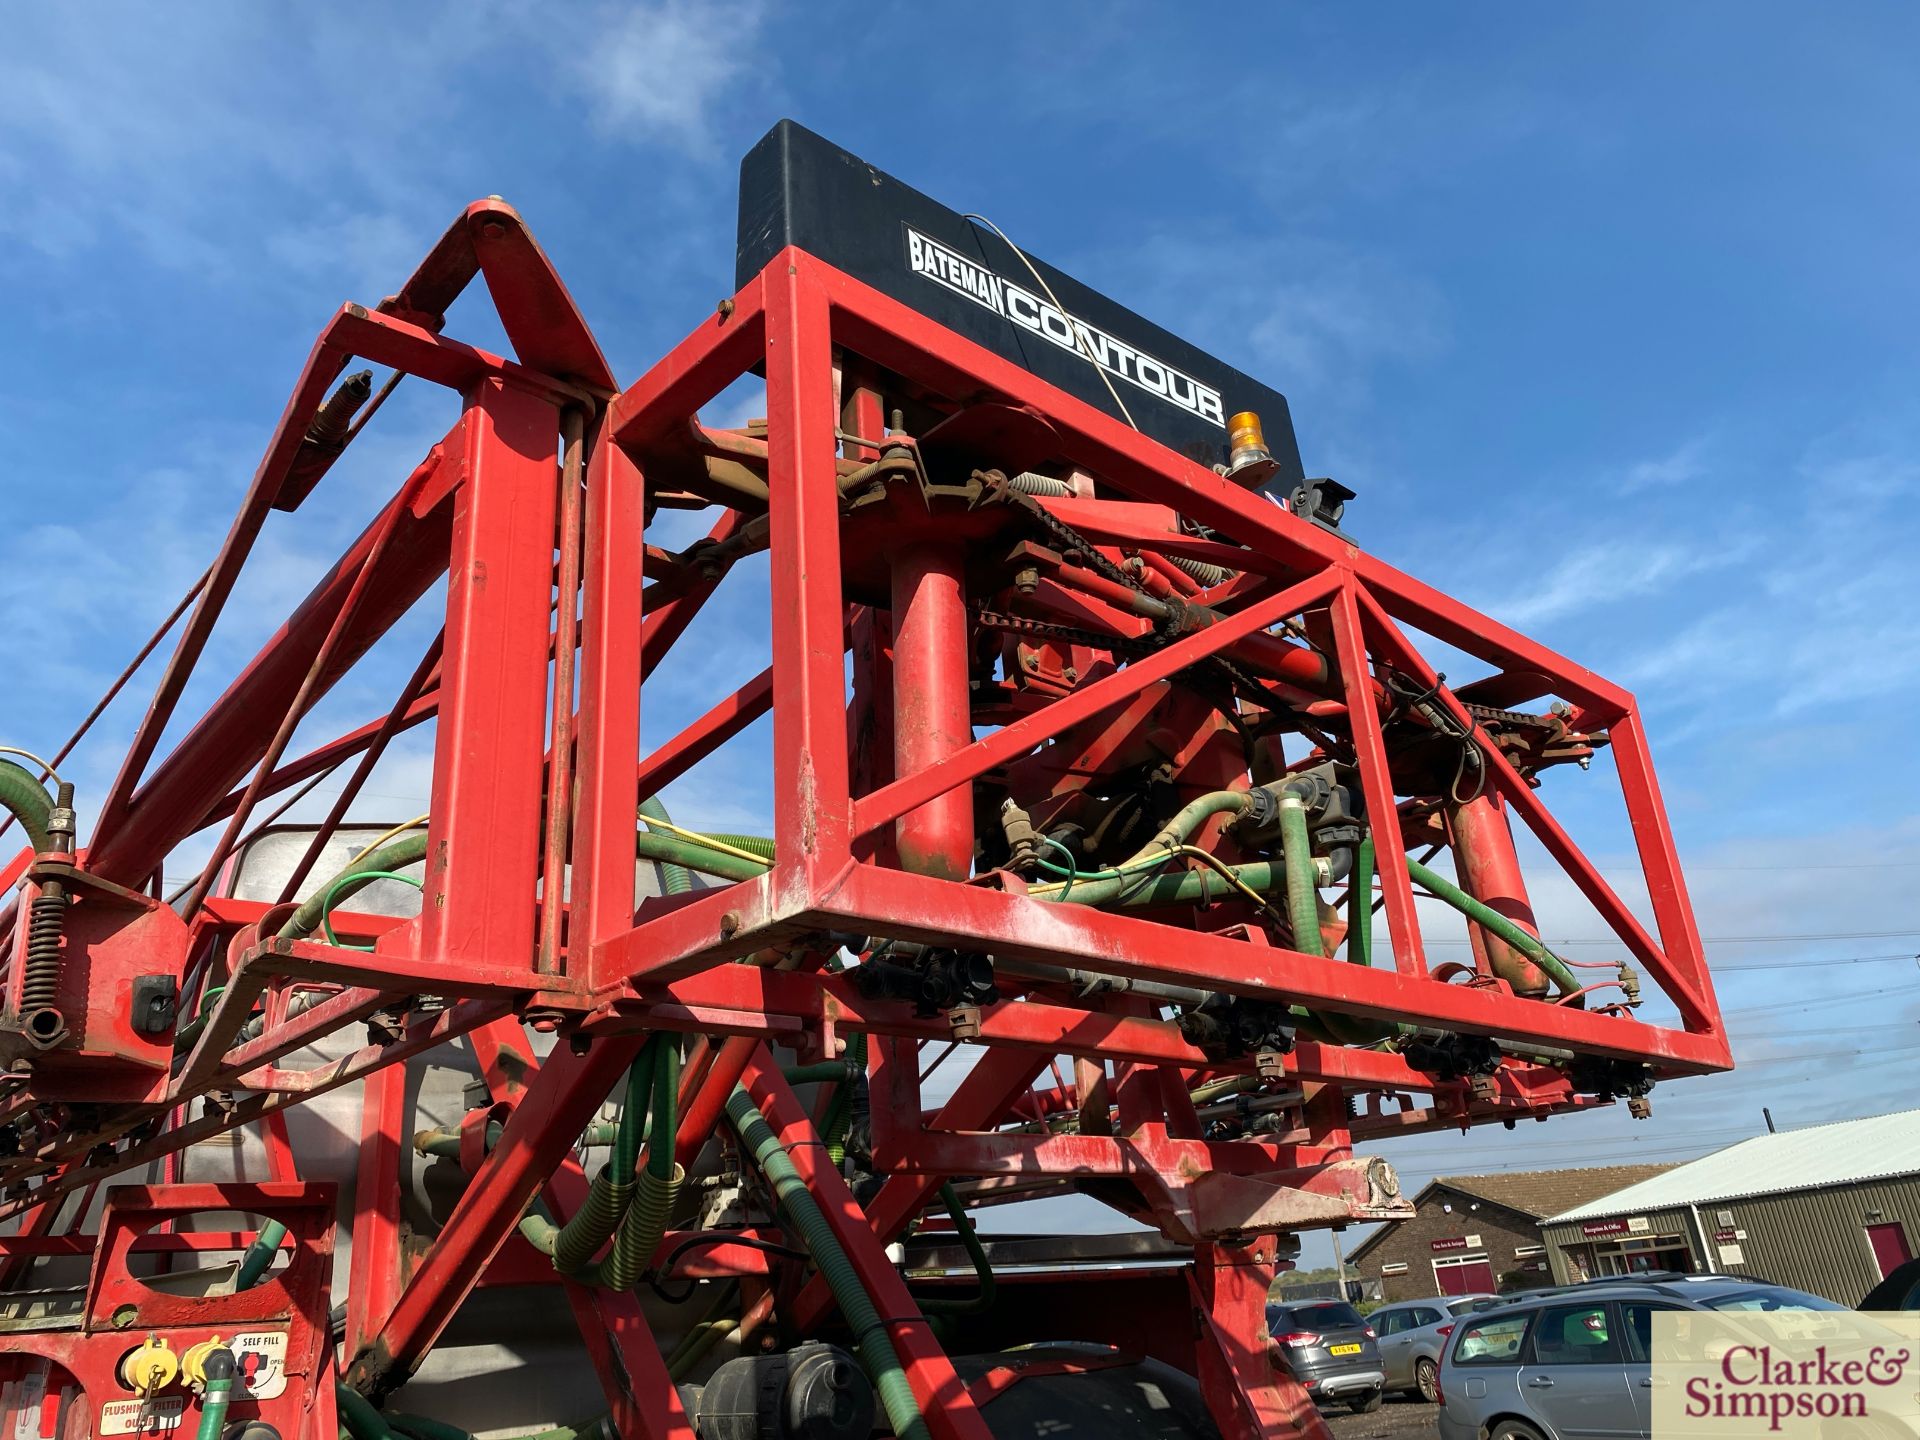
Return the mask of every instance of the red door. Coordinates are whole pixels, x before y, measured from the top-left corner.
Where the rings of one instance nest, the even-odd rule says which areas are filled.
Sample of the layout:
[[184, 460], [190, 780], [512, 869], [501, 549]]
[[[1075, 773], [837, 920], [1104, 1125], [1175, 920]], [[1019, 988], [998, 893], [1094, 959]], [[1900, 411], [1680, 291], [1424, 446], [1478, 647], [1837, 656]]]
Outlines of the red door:
[[1898, 1221], [1866, 1226], [1866, 1233], [1882, 1279], [1886, 1278], [1900, 1265], [1913, 1258], [1903, 1227]]
[[1436, 1277], [1443, 1295], [1455, 1295], [1493, 1291], [1493, 1273], [1490, 1261], [1483, 1257], [1436, 1265]]

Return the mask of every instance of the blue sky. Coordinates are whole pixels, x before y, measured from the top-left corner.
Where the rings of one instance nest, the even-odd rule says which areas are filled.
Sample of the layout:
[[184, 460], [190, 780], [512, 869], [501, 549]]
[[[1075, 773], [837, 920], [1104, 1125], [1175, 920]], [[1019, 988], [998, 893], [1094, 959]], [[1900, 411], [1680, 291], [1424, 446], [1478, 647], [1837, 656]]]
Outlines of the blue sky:
[[[1385, 1148], [1409, 1176], [1694, 1154], [1754, 1131], [1763, 1103], [1786, 1125], [1898, 1107], [1920, 1016], [1920, 829], [1912, 805], [1920, 765], [1901, 718], [1920, 693], [1920, 414], [1915, 413], [1919, 98], [1910, 76], [1920, 16], [1910, 5], [1269, 6], [1214, 13], [1130, 3], [949, 7], [667, 3], [627, 5], [36, 7], [12, 13], [0, 63], [0, 465], [13, 518], [0, 537], [0, 653], [15, 683], [4, 740], [51, 747], [211, 556], [315, 331], [339, 300], [390, 292], [467, 199], [498, 192], [521, 208], [628, 380], [731, 289], [736, 162], [776, 118], [789, 114], [1258, 376], [1290, 396], [1307, 468], [1355, 488], [1348, 526], [1367, 546], [1637, 690], [1745, 1071], [1661, 1089], [1650, 1123], [1615, 1114]], [[211, 658], [230, 673], [453, 417], [443, 396], [407, 386], [314, 503], [275, 527]], [[649, 702], [649, 738], [761, 663], [748, 621], [763, 593], [751, 575]], [[328, 734], [381, 708], [435, 626], [424, 610], [305, 729]], [[1607, 865], [1628, 853], [1606, 766], [1552, 776], [1547, 795]], [[425, 748], [414, 745], [383, 769], [369, 807], [395, 819], [424, 808]], [[146, 679], [73, 768], [96, 801], [152, 681]], [[697, 824], [744, 823], [755, 806], [713, 786], [674, 797]], [[1549, 935], [1591, 937], [1594, 923], [1548, 884], [1539, 896]], [[449, 330], [488, 343], [486, 315], [469, 306]]]

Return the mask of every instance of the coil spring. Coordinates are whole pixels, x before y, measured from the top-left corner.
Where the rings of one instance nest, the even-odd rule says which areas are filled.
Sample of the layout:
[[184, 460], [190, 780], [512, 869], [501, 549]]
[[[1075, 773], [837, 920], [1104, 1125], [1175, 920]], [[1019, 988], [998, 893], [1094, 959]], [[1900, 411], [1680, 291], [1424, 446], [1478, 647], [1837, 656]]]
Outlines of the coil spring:
[[27, 1014], [56, 1005], [61, 961], [60, 952], [67, 898], [64, 893], [43, 891], [32, 903], [22, 994], [22, 1012]]

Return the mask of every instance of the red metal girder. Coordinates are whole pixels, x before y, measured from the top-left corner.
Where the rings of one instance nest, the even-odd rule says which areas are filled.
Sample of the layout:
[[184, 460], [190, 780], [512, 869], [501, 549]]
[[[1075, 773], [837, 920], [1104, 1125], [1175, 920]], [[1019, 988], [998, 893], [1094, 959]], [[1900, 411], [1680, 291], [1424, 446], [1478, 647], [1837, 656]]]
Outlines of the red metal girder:
[[1269, 1358], [1265, 1306], [1275, 1268], [1269, 1242], [1250, 1246], [1196, 1245], [1189, 1280], [1199, 1332], [1198, 1375], [1207, 1404], [1224, 1440], [1266, 1440], [1279, 1435], [1298, 1436], [1305, 1440], [1331, 1440], [1331, 1433], [1305, 1389]]
[[[394, 737], [405, 727], [407, 714], [416, 706], [423, 692], [435, 683], [443, 656], [444, 628], [436, 634], [382, 720], [378, 723], [355, 767], [314, 832], [306, 851], [283, 883], [278, 899], [283, 903], [294, 900], [307, 877]], [[276, 773], [269, 773], [260, 788], [262, 794], [269, 793]]]
[[1179, 947], [1168, 947], [1166, 927], [1137, 917], [1033, 901], [1011, 893], [853, 865], [808, 916], [816, 928], [870, 927], [873, 933], [943, 945], [965, 945], [999, 955], [1276, 999], [1386, 1020], [1418, 1015], [1431, 1024], [1481, 1034], [1565, 1043], [1620, 1058], [1653, 1060], [1676, 1074], [1724, 1067], [1724, 1049], [1719, 1039], [1390, 972], [1199, 933], [1182, 935]]
[[368, 1076], [363, 1092], [359, 1151], [356, 1165], [351, 1249], [346, 1304], [346, 1351], [353, 1355], [366, 1346], [399, 1298], [405, 1262], [401, 1224], [401, 1146], [409, 1112], [406, 1069], [391, 1065]]
[[549, 400], [487, 377], [470, 394], [459, 443], [465, 481], [454, 499], [442, 705], [437, 731], [419, 956], [445, 963], [478, 955], [501, 967], [535, 963], [535, 916], [530, 902], [539, 873], [539, 836], [543, 790], [553, 541], [557, 506], [557, 412]]
[[895, 818], [929, 798], [1017, 758], [1070, 727], [1103, 714], [1146, 688], [1201, 660], [1240, 637], [1261, 631], [1297, 610], [1322, 598], [1339, 579], [1336, 573], [1313, 576], [1265, 602], [1193, 634], [1094, 683], [1080, 687], [1038, 713], [1016, 720], [942, 761], [905, 776], [854, 803], [853, 830], [861, 835]]
[[[310, 421], [349, 357], [325, 332], [314, 343], [238, 513], [209, 572], [206, 584], [183, 630], [115, 780], [102, 801], [96, 822], [96, 851], [100, 835], [111, 837], [120, 829], [137, 787], [206, 643], [306, 433]], [[141, 880], [153, 866], [131, 867]], [[234, 775], [245, 773], [244, 763]]]
[[1659, 794], [1637, 704], [1632, 704], [1609, 725], [1610, 745], [1667, 964], [1662, 983], [1675, 983], [1694, 994], [1699, 1009], [1698, 1022], [1720, 1031], [1723, 1026], [1694, 912], [1690, 903], [1669, 820]]
[[[683, 1406], [636, 1295], [568, 1282], [563, 1287], [619, 1433], [643, 1440], [694, 1440]], [[471, 1045], [497, 1101], [516, 1107], [543, 1070], [533, 1058], [524, 1029], [516, 1022], [503, 1020], [474, 1031]], [[579, 1161], [567, 1154], [545, 1182], [546, 1201], [562, 1222], [583, 1204], [590, 1187]], [[546, 1284], [556, 1279], [551, 1260], [519, 1242]], [[483, 1274], [483, 1281], [503, 1256], [514, 1253], [512, 1235]]]
[[[1711, 1068], [1727, 1068], [1732, 1061], [1719, 1022], [1697, 937], [1691, 925], [1683, 925], [1674, 938], [1693, 948], [1678, 967], [1673, 965], [1606, 880], [1542, 803], [1535, 791], [1492, 742], [1375, 601], [1361, 590], [1356, 597], [1370, 619], [1376, 640], [1422, 685], [1432, 687], [1436, 699], [1457, 721], [1477, 735], [1493, 783], [1586, 898], [1679, 1008], [1686, 1026], [1715, 1040], [1720, 1061]], [[1650, 855], [1643, 853], [1650, 893], [1658, 886], [1667, 895], [1667, 908], [1684, 908], [1684, 886], [1670, 840], [1662, 847], [1656, 835], [1651, 838]], [[1661, 810], [1652, 792], [1650, 761], [1634, 770], [1639, 805], [1640, 831]], [[1633, 711], [1631, 696], [1625, 698], [1622, 718]], [[1630, 742], [1639, 737], [1629, 726]]]
[[[725, 575], [724, 570], [713, 575], [650, 587], [642, 596], [645, 617], [639, 646], [641, 676], [649, 676], [717, 591]], [[741, 511], [727, 510], [704, 538], [712, 544], [718, 545], [732, 538], [745, 518]], [[664, 595], [656, 592], [667, 589]]]
[[382, 935], [383, 950], [359, 952], [309, 940], [271, 939], [249, 955], [236, 975], [303, 979], [363, 986], [392, 995], [427, 993], [449, 995], [522, 995], [536, 986], [549, 991], [557, 986], [554, 977], [534, 977], [529, 968], [452, 960], [438, 961], [417, 955], [411, 936], [420, 922], [414, 918]]
[[1204, 1173], [1256, 1175], [1276, 1185], [1311, 1191], [1319, 1188], [1321, 1172], [1316, 1167], [1335, 1154], [1325, 1147], [1281, 1145], [1246, 1140], [1222, 1142], [1168, 1139], [1160, 1125], [1126, 1136], [1000, 1133], [965, 1134], [931, 1128], [913, 1139], [897, 1159], [884, 1163], [876, 1153], [876, 1163], [889, 1172], [939, 1175], [1070, 1175], [1078, 1177], [1158, 1175], [1175, 1186]]
[[643, 1042], [639, 1037], [611, 1037], [594, 1042], [583, 1056], [565, 1050], [549, 1058], [508, 1121], [492, 1152], [467, 1188], [372, 1341], [357, 1353], [347, 1375], [348, 1382], [377, 1399], [404, 1381], [430, 1349], [514, 1227], [527, 1204], [564, 1159], [580, 1131], [626, 1070]]
[[[998, 1123], [1047, 1067], [1048, 1059], [1008, 1049], [990, 1048], [963, 1079], [938, 1116], [938, 1124], [949, 1129], [979, 1129]], [[929, 1175], [897, 1175], [888, 1177], [865, 1207], [865, 1221], [870, 1232], [880, 1243], [890, 1243], [923, 1208], [939, 1186], [940, 1177]], [[815, 1328], [832, 1303], [826, 1282], [818, 1276], [808, 1281], [789, 1309], [792, 1324], [803, 1334]], [[891, 1114], [877, 1107], [872, 1116], [881, 1129], [909, 1118]]]
[[[363, 753], [377, 740], [385, 723], [384, 719], [368, 722], [280, 766], [270, 773], [261, 789], [261, 796], [271, 796], [333, 768], [354, 755]], [[404, 711], [392, 731], [393, 735], [401, 734], [437, 716], [440, 699], [437, 664], [423, 691]], [[238, 806], [242, 792], [233, 791], [214, 804], [204, 815], [204, 823], [210, 824], [225, 818]], [[209, 903], [217, 902], [218, 896], [209, 898]]]
[[494, 196], [469, 204], [462, 218], [475, 256], [504, 329], [521, 361], [536, 370], [611, 393], [617, 386], [612, 371], [591, 330], [541, 246], [514, 207]]
[[[671, 1025], [674, 1002], [701, 1015], [701, 1023], [740, 1035], [770, 1036], [793, 1033], [796, 1025], [830, 1022], [837, 1028], [932, 1041], [949, 1039], [950, 1026], [942, 1017], [918, 1017], [909, 1003], [876, 1000], [862, 995], [848, 976], [781, 971], [751, 966], [721, 966], [677, 982], [646, 1002], [615, 1003], [616, 1013], [632, 1012], [637, 1023]], [[1205, 1054], [1185, 1041], [1171, 1022], [1086, 1010], [1028, 999], [982, 1009], [980, 1044], [1031, 1050], [1045, 1055], [1076, 1054], [1199, 1067], [1212, 1065]], [[1361, 1089], [1424, 1090], [1438, 1083], [1395, 1053], [1302, 1041], [1284, 1061], [1288, 1073], [1305, 1079], [1336, 1080]], [[1564, 1087], [1560, 1072], [1540, 1067], [1508, 1067], [1501, 1075], [1545, 1075]]]
[[[367, 597], [313, 698], [318, 699], [405, 613], [446, 567], [449, 512], [445, 507], [417, 517], [396, 497], [382, 511], [125, 806], [102, 810], [87, 863], [93, 873], [127, 886], [142, 884], [179, 840], [205, 824], [207, 816], [262, 756], [272, 732], [292, 701], [317, 650], [387, 521], [396, 521], [377, 575], [369, 577]], [[151, 713], [171, 717], [171, 667]], [[190, 666], [200, 651], [198, 644], [176, 653], [176, 662]], [[137, 774], [145, 759], [137, 749], [129, 754], [127, 774]], [[206, 607], [215, 592], [211, 583], [200, 604]], [[184, 647], [195, 623], [191, 621], [181, 640]]]
[[[1373, 701], [1369, 664], [1350, 572], [1331, 602], [1330, 618], [1367, 813], [1375, 817], [1391, 817], [1396, 809], [1394, 787], [1379, 716]], [[1427, 967], [1404, 849], [1392, 839], [1395, 826], [1383, 825], [1380, 832], [1386, 839], [1376, 843], [1376, 863], [1384, 896], [1395, 969], [1407, 977], [1425, 975]]]
[[457, 391], [467, 391], [492, 380], [504, 381], [527, 391], [539, 393], [555, 403], [574, 402], [591, 405], [595, 398], [592, 391], [468, 345], [436, 334], [410, 322], [348, 302], [336, 314], [323, 334], [350, 354]]
[[613, 400], [608, 408], [608, 433], [622, 447], [634, 449], [685, 421], [735, 379], [764, 362], [766, 288], [781, 270], [778, 257], [636, 382]]
[[636, 774], [640, 740], [642, 616], [641, 538], [644, 521], [644, 494], [640, 473], [626, 453], [609, 439], [604, 425], [588, 459], [578, 717], [579, 791], [574, 826], [568, 973], [572, 978], [591, 978], [599, 972], [589, 958], [591, 947], [630, 928], [633, 916], [634, 838], [639, 793]]
[[1179, 455], [1106, 414], [817, 259], [791, 248], [773, 257], [765, 274], [791, 269], [811, 275], [833, 305], [835, 337], [849, 349], [941, 394], [982, 398], [990, 395], [1043, 413], [1063, 443], [1063, 455], [1143, 501], [1169, 506], [1295, 571], [1313, 571], [1335, 562], [1348, 562], [1370, 590], [1393, 597], [1392, 610], [1425, 631], [1503, 667], [1556, 675], [1566, 695], [1605, 710], [1622, 707], [1624, 692], [1578, 665], [1401, 572], [1352, 545]]
[[877, 1309], [935, 1440], [991, 1440], [991, 1435], [903, 1279], [837, 1170], [829, 1163], [808, 1118], [768, 1052], [762, 1047], [749, 1063], [743, 1083], [771, 1124]]
[[777, 863], [772, 875], [777, 894], [810, 894], [850, 859], [849, 780], [844, 727], [844, 606], [841, 584], [834, 359], [827, 298], [803, 267], [773, 265], [765, 272], [769, 519], [774, 558], [771, 589], [772, 660], [775, 678], [773, 812]]
[[636, 788], [641, 795], [654, 795], [773, 709], [773, 673], [771, 667], [719, 702], [669, 740], [649, 752], [640, 765]]
[[[163, 1113], [173, 1102], [143, 1110], [61, 1144], [87, 1158], [86, 1165], [66, 1164], [27, 1194], [0, 1201], [0, 1222], [130, 1169], [152, 1164], [189, 1146], [256, 1121], [287, 1106], [350, 1083], [388, 1065], [398, 1065], [508, 1012], [504, 1001], [466, 1001], [412, 1027], [396, 1042], [370, 1045], [310, 1072], [313, 1083], [300, 1094], [281, 1093], [246, 1095], [228, 1108], [179, 1124], [150, 1139], [95, 1161], [89, 1147], [127, 1132], [150, 1114]], [[52, 1160], [54, 1147], [42, 1147], [33, 1158]]]
[[251, 779], [198, 876], [179, 905], [183, 916], [190, 920], [213, 886], [218, 871], [229, 856], [270, 773], [279, 762], [297, 726], [330, 681], [326, 678], [334, 657], [355, 623], [371, 583], [403, 517], [410, 511], [425, 479], [440, 467], [436, 458], [430, 457], [411, 473], [392, 502], [386, 507], [374, 529], [365, 560], [360, 564], [293, 696], [258, 761]]

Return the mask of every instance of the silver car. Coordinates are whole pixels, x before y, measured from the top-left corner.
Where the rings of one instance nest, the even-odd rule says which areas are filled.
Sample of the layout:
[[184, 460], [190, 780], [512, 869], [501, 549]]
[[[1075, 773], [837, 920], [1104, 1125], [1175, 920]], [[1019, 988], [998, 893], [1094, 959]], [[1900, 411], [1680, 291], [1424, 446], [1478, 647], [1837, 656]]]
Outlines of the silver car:
[[1627, 1440], [1652, 1434], [1652, 1383], [1650, 1352], [1654, 1311], [1663, 1310], [1767, 1311], [1844, 1309], [1820, 1297], [1752, 1280], [1702, 1277], [1650, 1283], [1589, 1284], [1492, 1308], [1458, 1320], [1444, 1351], [1438, 1377], [1442, 1395], [1438, 1426], [1441, 1440]]
[[1400, 1302], [1376, 1308], [1367, 1318], [1378, 1334], [1378, 1348], [1387, 1389], [1404, 1391], [1411, 1397], [1433, 1403], [1439, 1399], [1438, 1376], [1439, 1356], [1457, 1320], [1498, 1300], [1493, 1295], [1467, 1294]]

